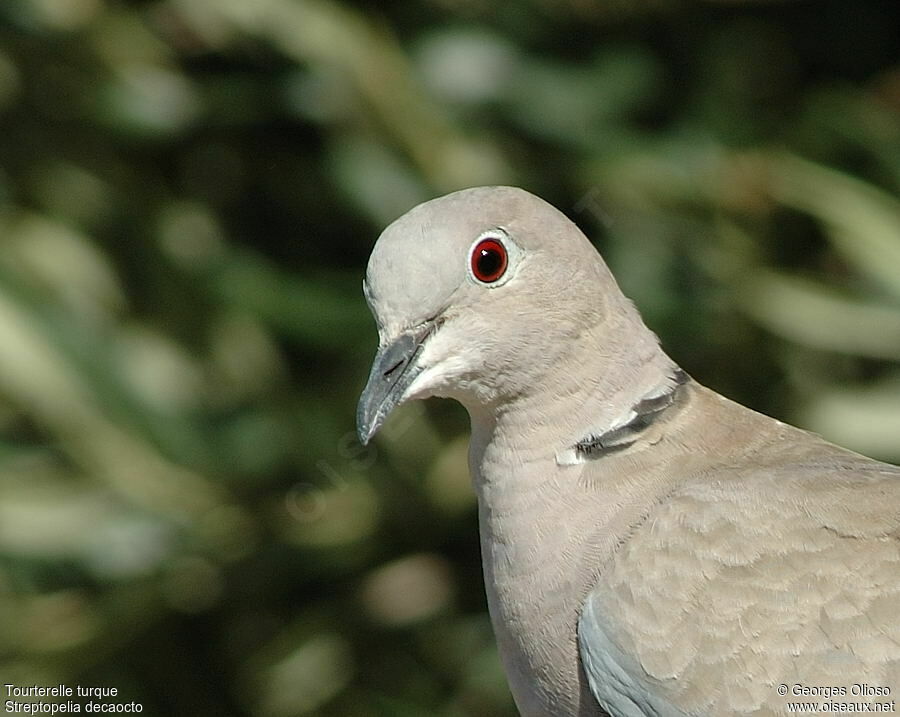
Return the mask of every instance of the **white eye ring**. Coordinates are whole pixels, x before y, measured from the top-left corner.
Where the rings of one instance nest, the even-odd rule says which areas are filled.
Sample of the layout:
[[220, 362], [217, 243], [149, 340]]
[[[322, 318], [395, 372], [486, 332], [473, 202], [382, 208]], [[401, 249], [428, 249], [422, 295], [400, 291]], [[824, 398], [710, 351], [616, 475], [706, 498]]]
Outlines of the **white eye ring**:
[[467, 260], [467, 274], [470, 280], [482, 287], [489, 288], [497, 288], [505, 284], [514, 274], [521, 255], [521, 250], [509, 236], [505, 230], [499, 227], [484, 232], [474, 241], [469, 250]]

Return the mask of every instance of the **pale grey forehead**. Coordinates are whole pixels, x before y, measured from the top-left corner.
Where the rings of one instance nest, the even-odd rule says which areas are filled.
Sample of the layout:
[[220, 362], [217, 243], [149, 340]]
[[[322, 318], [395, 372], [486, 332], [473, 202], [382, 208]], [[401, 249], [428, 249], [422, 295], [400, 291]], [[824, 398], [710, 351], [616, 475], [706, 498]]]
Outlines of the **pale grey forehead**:
[[468, 227], [474, 226], [474, 219], [460, 216], [451, 217], [446, 210], [446, 203], [436, 200], [416, 207], [387, 227], [378, 239], [370, 258], [367, 273], [367, 283], [370, 291], [380, 308], [387, 309], [387, 304], [402, 306], [430, 303], [446, 298], [464, 277], [465, 265], [459, 259], [462, 244], [461, 237], [466, 236]]
[[429, 318], [444, 308], [450, 297], [465, 279], [467, 251], [478, 236], [486, 230], [500, 226], [508, 219], [511, 207], [504, 207], [502, 200], [508, 193], [501, 188], [478, 188], [458, 192], [418, 205], [387, 227], [378, 239], [369, 261], [366, 280], [368, 293], [380, 323], [402, 323]]
[[521, 189], [510, 187], [481, 187], [459, 191], [418, 205], [387, 227], [378, 239], [369, 261], [366, 280], [368, 297], [380, 323], [402, 325], [431, 318], [445, 308], [452, 295], [466, 280], [468, 251], [481, 233], [496, 228], [508, 229], [516, 242], [526, 247], [554, 235], [560, 240], [574, 228], [564, 216], [549, 204]]

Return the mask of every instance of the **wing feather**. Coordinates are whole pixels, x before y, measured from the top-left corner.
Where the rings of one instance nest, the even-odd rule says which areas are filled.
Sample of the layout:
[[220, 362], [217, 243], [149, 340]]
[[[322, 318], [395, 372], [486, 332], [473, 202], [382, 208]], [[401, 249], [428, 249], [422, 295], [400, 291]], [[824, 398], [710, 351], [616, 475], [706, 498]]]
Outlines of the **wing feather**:
[[[717, 470], [713, 481], [699, 477], [656, 508], [603, 567], [600, 580], [587, 598], [579, 623], [579, 644], [585, 671], [595, 697], [611, 714], [660, 715], [784, 714], [787, 701], [809, 701], [811, 697], [793, 694], [794, 685], [845, 688], [844, 701], [866, 702], [891, 700], [890, 695], [852, 695], [853, 685], [877, 685], [900, 694], [900, 469], [836, 449], [834, 454], [813, 462], [786, 464], [779, 460], [751, 467]], [[787, 697], [777, 693], [781, 683], [790, 686]]]

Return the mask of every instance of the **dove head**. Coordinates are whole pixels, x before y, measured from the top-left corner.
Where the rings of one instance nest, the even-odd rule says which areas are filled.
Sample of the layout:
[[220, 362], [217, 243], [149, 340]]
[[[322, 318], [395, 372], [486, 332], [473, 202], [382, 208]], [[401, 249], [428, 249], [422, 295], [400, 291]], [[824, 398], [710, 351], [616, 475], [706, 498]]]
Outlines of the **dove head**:
[[495, 407], [529, 392], [550, 371], [562, 371], [574, 344], [613, 314], [628, 313], [625, 300], [593, 246], [571, 221], [549, 204], [523, 190], [510, 187], [483, 187], [459, 191], [417, 206], [387, 227], [379, 238], [369, 260], [364, 290], [379, 329], [379, 347], [356, 417], [361, 440], [366, 443], [394, 407], [409, 399], [433, 396], [454, 397], [470, 410]]

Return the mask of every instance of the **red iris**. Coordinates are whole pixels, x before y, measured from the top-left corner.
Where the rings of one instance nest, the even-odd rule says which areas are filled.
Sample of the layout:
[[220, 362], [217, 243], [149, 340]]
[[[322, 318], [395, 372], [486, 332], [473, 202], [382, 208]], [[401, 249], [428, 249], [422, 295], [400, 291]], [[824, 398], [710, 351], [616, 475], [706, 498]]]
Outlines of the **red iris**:
[[508, 264], [508, 257], [506, 249], [499, 240], [491, 238], [484, 238], [474, 247], [471, 257], [471, 270], [476, 279], [484, 283], [492, 283], [500, 279], [506, 271]]

